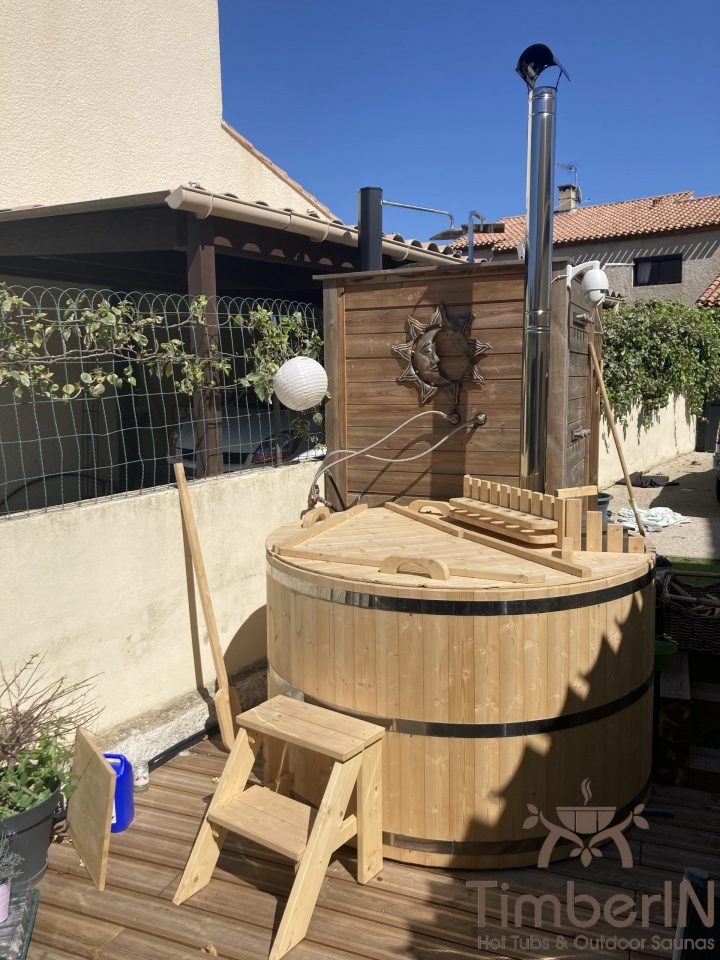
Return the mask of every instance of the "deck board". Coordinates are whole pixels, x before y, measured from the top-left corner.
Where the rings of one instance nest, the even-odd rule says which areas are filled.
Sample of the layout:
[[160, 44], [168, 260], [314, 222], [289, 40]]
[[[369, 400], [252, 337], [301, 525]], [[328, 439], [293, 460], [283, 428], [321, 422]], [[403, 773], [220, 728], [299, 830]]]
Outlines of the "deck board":
[[[292, 865], [286, 859], [240, 838], [230, 836], [210, 885], [176, 908], [171, 901], [205, 807], [224, 764], [224, 753], [207, 740], [153, 774], [150, 791], [136, 796], [136, 818], [128, 831], [112, 836], [106, 891], [97, 893], [69, 840], [52, 846], [49, 871], [41, 883], [41, 900], [28, 960], [196, 960], [213, 952], [227, 960], [266, 960], [273, 930], [293, 880]], [[703, 791], [656, 786], [651, 804], [674, 809], [674, 818], [653, 818], [649, 831], [633, 830], [629, 836], [637, 866], [625, 872], [611, 849], [587, 870], [575, 859], [555, 863], [548, 872], [528, 868], [479, 872], [425, 868], [386, 860], [384, 872], [364, 887], [355, 883], [353, 851], [341, 849], [329, 867], [306, 940], [291, 952], [292, 960], [387, 960], [406, 957], [416, 960], [478, 960], [496, 958], [539, 960], [553, 953], [528, 945], [531, 935], [572, 937], [575, 931], [566, 924], [553, 929], [549, 913], [543, 913], [543, 931], [526, 926], [509, 930], [501, 924], [502, 896], [512, 912], [518, 896], [552, 893], [564, 903], [567, 880], [576, 880], [578, 890], [601, 899], [626, 891], [639, 903], [642, 895], [662, 892], [664, 880], [678, 882], [686, 866], [703, 866], [720, 878], [720, 797]], [[651, 909], [649, 930], [614, 930], [602, 922], [592, 929], [593, 935], [645, 936], [647, 945], [632, 958], [670, 957], [669, 951], [652, 947], [653, 935], [671, 937], [673, 932], [662, 927], [662, 913], [658, 904]], [[494, 888], [487, 896], [487, 921], [481, 936], [506, 939], [504, 948], [478, 949], [477, 897], [464, 883], [469, 879], [487, 879], [510, 885], [506, 895]], [[628, 952], [595, 950], [592, 957], [631, 960]], [[588, 950], [568, 949], [562, 957], [588, 958]]]

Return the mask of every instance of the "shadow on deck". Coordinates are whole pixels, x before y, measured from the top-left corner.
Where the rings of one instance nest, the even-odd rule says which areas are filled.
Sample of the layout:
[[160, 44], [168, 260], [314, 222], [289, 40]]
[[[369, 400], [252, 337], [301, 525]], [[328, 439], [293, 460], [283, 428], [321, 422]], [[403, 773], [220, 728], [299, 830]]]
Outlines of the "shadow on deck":
[[[629, 894], [638, 905], [643, 894], [662, 894], [665, 881], [672, 881], [675, 895], [685, 867], [701, 867], [720, 879], [720, 796], [682, 788], [655, 787], [650, 805], [672, 809], [673, 817], [652, 817], [649, 831], [634, 830], [628, 833], [636, 866], [623, 871], [613, 849], [586, 869], [576, 860], [557, 861], [549, 870], [528, 869], [475, 872], [418, 867], [386, 860], [383, 872], [365, 887], [355, 883], [353, 853], [344, 848], [331, 862], [306, 939], [288, 955], [294, 960], [387, 960], [404, 957], [420, 960], [478, 960], [482, 958], [611, 958], [671, 957], [676, 903], [671, 928], [663, 927], [663, 905], [657, 902], [650, 909], [651, 928], [641, 930], [638, 924], [615, 931], [605, 922], [581, 931], [566, 923], [554, 928], [549, 910], [543, 910], [542, 929], [532, 926], [532, 909], [525, 910], [523, 928], [508, 928], [501, 923], [503, 902], [512, 911], [517, 896], [553, 894], [565, 902], [568, 880], [575, 880], [578, 894], [590, 894], [602, 902], [617, 892]], [[106, 891], [98, 894], [68, 840], [51, 847], [50, 869], [41, 884], [41, 899], [28, 960], [151, 960], [194, 960], [207, 955], [236, 960], [267, 960], [272, 931], [293, 879], [292, 866], [281, 858], [235, 837], [228, 841], [211, 884], [178, 908], [171, 901], [200, 821], [223, 766], [225, 755], [208, 740], [153, 773], [150, 791], [136, 796], [136, 817], [128, 831], [113, 836]], [[477, 929], [477, 892], [466, 887], [469, 878], [509, 884], [506, 894], [500, 888], [489, 891], [486, 926]], [[586, 939], [612, 935], [645, 943], [626, 949], [572, 945], [576, 934]], [[568, 941], [565, 949], [557, 946], [558, 935]], [[588, 910], [578, 908], [578, 916], [589, 917]]]

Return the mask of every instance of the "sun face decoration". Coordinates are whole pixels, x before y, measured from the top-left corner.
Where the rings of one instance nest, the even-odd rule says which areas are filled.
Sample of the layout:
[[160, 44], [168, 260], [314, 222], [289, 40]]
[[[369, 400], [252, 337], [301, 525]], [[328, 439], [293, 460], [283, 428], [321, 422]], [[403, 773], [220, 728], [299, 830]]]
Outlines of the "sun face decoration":
[[[392, 351], [407, 361], [407, 366], [396, 382], [414, 382], [419, 386], [420, 392], [419, 404], [424, 404], [440, 390], [445, 392], [454, 404], [458, 404], [462, 384], [465, 380], [480, 383], [485, 381], [476, 368], [482, 354], [491, 348], [491, 344], [470, 338], [469, 334], [474, 315], [455, 320], [448, 319], [444, 307], [441, 303], [436, 308], [429, 322], [424, 324], [413, 317], [408, 317], [409, 339], [405, 343], [392, 346]], [[436, 342], [439, 336], [461, 340], [459, 356], [454, 357], [460, 364], [455, 376], [442, 368]]]

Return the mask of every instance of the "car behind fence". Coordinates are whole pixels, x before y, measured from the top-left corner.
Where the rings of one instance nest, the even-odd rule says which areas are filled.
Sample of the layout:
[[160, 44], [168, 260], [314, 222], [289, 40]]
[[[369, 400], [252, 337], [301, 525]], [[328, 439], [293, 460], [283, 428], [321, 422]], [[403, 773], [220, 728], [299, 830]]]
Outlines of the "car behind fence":
[[172, 481], [172, 462], [181, 459], [190, 478], [258, 467], [322, 455], [322, 419], [319, 411], [297, 414], [283, 408], [269, 393], [273, 368], [297, 353], [319, 357], [322, 346], [319, 309], [313, 305], [288, 301], [220, 298], [216, 300], [164, 294], [0, 285], [0, 516], [17, 516], [36, 510], [160, 487]]

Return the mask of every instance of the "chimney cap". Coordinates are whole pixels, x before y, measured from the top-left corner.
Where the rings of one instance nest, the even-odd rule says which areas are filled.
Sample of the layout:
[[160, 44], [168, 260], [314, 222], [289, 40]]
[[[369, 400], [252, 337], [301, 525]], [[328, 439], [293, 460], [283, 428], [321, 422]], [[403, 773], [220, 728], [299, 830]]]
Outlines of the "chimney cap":
[[562, 74], [570, 81], [569, 74], [555, 57], [551, 49], [543, 44], [532, 44], [525, 49], [519, 58], [516, 67], [516, 71], [525, 82], [529, 90], [534, 89], [536, 81], [544, 70], [551, 66], [559, 67], [558, 83]]
[[578, 204], [582, 203], [582, 193], [579, 184], [575, 183], [565, 183], [567, 184], [558, 185], [557, 189], [558, 193], [558, 212], [570, 212], [576, 210]]

